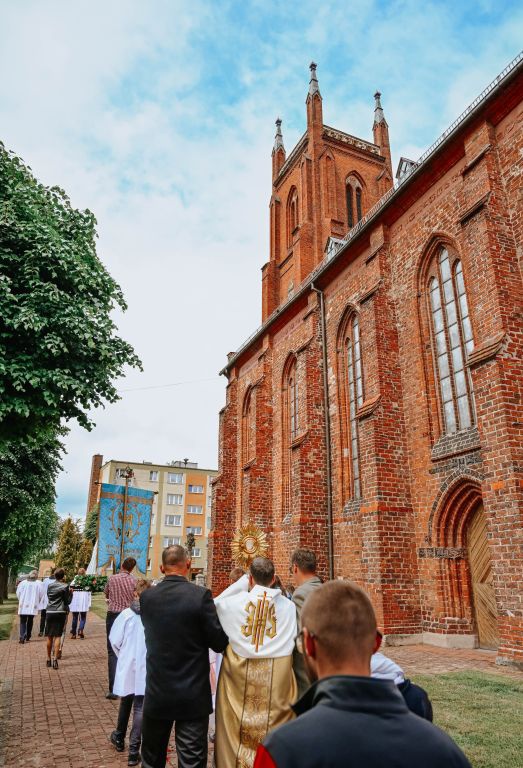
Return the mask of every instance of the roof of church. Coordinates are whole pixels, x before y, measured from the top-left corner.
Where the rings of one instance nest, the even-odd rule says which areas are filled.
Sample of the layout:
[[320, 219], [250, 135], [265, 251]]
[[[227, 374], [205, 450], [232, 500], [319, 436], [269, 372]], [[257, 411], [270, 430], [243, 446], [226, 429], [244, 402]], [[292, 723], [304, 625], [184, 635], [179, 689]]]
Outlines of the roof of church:
[[[228, 356], [228, 362], [219, 373], [226, 375], [240, 356], [271, 324], [289, 305], [298, 300], [303, 293], [341, 254], [350, 243], [379, 216], [382, 211], [419, 176], [433, 159], [435, 154], [442, 150], [455, 136], [457, 132], [473, 119], [504, 86], [510, 80], [518, 74], [523, 74], [523, 52], [520, 52], [503, 70], [436, 140], [421, 156], [417, 162], [406, 172], [397, 181], [346, 235], [340, 242], [301, 283], [291, 297], [277, 308], [246, 340], [233, 355]], [[286, 163], [298, 152], [302, 142], [308, 138], [305, 133], [289, 156]]]

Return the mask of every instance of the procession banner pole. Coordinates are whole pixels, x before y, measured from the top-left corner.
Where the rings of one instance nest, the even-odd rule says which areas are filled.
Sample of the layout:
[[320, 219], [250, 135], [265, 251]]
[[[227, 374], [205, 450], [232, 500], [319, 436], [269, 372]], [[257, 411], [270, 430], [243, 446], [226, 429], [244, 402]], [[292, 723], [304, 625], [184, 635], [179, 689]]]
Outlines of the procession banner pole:
[[130, 473], [126, 472], [125, 482], [124, 499], [122, 514], [121, 540], [120, 549], [120, 560], [119, 569], [121, 570], [124, 557], [124, 542], [125, 526], [127, 514], [128, 496], [128, 491], [130, 479]]

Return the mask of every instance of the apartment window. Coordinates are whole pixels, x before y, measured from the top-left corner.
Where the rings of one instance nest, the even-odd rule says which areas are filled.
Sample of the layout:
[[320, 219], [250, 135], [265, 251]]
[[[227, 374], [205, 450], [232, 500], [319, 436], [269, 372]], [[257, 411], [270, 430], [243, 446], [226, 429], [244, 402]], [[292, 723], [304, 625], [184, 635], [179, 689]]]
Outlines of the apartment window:
[[183, 504], [183, 498], [182, 494], [167, 494], [167, 505], [179, 505]]
[[181, 541], [181, 537], [163, 537], [163, 547], [165, 548], [170, 546], [179, 545], [180, 545]]
[[175, 473], [169, 472], [168, 475], [168, 483], [173, 484], [183, 484], [183, 474], [181, 473]]
[[206, 522], [208, 530], [209, 529], [211, 528], [212, 520], [213, 519], [209, 516], [208, 515]]
[[147, 561], [147, 571], [150, 571], [151, 569], [151, 561], [149, 558]]
[[455, 256], [451, 256], [443, 246], [431, 266], [428, 285], [430, 301], [430, 312], [432, 320], [433, 345], [436, 379], [438, 383], [445, 434], [469, 428], [475, 420], [474, 399], [470, 374], [466, 366], [467, 357], [473, 349], [474, 345], [461, 263]]
[[153, 546], [153, 539], [151, 536], [149, 539], [149, 548]]
[[195, 558], [199, 558], [201, 555], [201, 548], [198, 547], [194, 547], [192, 550], [192, 556]]
[[165, 515], [165, 525], [168, 526], [180, 526], [182, 517], [181, 515], [176, 515], [169, 514]]
[[202, 526], [188, 526], [186, 530], [188, 534], [191, 533], [195, 535], [202, 535]]
[[203, 493], [204, 489], [203, 485], [192, 485], [190, 484], [188, 488], [189, 492], [192, 493]]
[[203, 507], [200, 505], [188, 505], [187, 510], [188, 514], [202, 514], [203, 512]]
[[125, 477], [125, 469], [121, 468], [117, 468], [115, 471], [115, 479], [124, 479]]
[[159, 471], [150, 471], [149, 474], [149, 481], [152, 482], [158, 482]]

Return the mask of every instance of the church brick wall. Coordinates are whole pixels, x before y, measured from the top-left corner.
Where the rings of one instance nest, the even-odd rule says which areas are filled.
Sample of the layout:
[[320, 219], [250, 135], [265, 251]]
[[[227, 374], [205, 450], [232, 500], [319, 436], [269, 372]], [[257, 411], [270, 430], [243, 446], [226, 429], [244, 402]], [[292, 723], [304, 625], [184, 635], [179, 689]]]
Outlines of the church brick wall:
[[[482, 503], [487, 526], [499, 639], [499, 662], [523, 664], [523, 415], [521, 411], [523, 353], [521, 256], [523, 229], [523, 70], [520, 65], [500, 93], [494, 92], [474, 115], [402, 189], [320, 273], [313, 286], [324, 292], [327, 347], [335, 578], [353, 578], [369, 592], [388, 642], [415, 641], [476, 643], [478, 633], [467, 550], [467, 524], [478, 503]], [[321, 576], [328, 577], [326, 447], [319, 295], [309, 285], [286, 304], [287, 295], [278, 294], [282, 312], [267, 322], [259, 336], [228, 363], [229, 388], [220, 428], [220, 475], [215, 484], [211, 562], [213, 590], [222, 589], [231, 566], [230, 541], [237, 526], [252, 519], [268, 533], [271, 554], [283, 583], [287, 583], [290, 553], [297, 546], [308, 546], [318, 553]], [[426, 278], [431, 261], [440, 245], [454, 252], [461, 260], [475, 345], [468, 359], [476, 409], [475, 426], [445, 435], [434, 364]], [[347, 434], [349, 418], [343, 331], [353, 312], [359, 317], [364, 398], [357, 411], [362, 494], [355, 499]], [[313, 218], [315, 253], [306, 263], [309, 270], [321, 261], [327, 236], [336, 236], [344, 192], [326, 190], [328, 174], [341, 181], [355, 161], [332, 151], [336, 174], [311, 153], [323, 210]], [[300, 404], [300, 430], [290, 445], [285, 436], [284, 384], [286, 363], [295, 355]], [[250, 467], [242, 466], [242, 401], [249, 386], [256, 392], [256, 456]], [[364, 179], [373, 196], [381, 194], [378, 163]], [[270, 315], [264, 274], [264, 320]], [[283, 502], [286, 481], [290, 487], [290, 508]], [[272, 250], [273, 280], [279, 273]], [[308, 277], [302, 274], [295, 289]]]

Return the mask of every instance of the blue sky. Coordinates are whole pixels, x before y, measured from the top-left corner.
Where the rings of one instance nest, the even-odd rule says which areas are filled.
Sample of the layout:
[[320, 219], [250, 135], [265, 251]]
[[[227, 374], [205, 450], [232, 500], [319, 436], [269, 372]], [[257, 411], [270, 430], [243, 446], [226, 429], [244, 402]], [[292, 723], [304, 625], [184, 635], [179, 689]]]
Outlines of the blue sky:
[[[117, 318], [122, 334], [133, 343], [144, 364], [144, 373], [133, 372], [121, 383], [122, 401], [95, 414], [96, 429], [88, 434], [73, 423], [57, 491], [60, 514], [84, 515], [91, 454], [101, 452], [107, 458], [160, 461], [187, 456], [210, 468], [217, 463], [217, 414], [224, 402], [224, 380], [217, 376], [228, 351], [235, 349], [259, 324], [261, 300], [260, 268], [268, 256], [268, 206], [274, 119], [280, 115], [288, 152], [304, 130], [309, 61], [316, 60], [326, 123], [364, 138], [371, 138], [374, 91], [379, 88], [389, 125], [394, 165], [402, 154], [416, 159], [519, 51], [523, 34], [523, 6], [516, 2], [270, 2], [178, 2], [174, 0], [21, 0], [3, 4], [0, 34], [0, 65], [7, 76], [0, 79], [0, 139], [24, 158], [43, 182], [65, 187], [76, 206], [93, 209], [99, 222], [99, 255], [123, 287], [130, 309]], [[159, 385], [189, 381], [194, 383], [156, 389]]]

